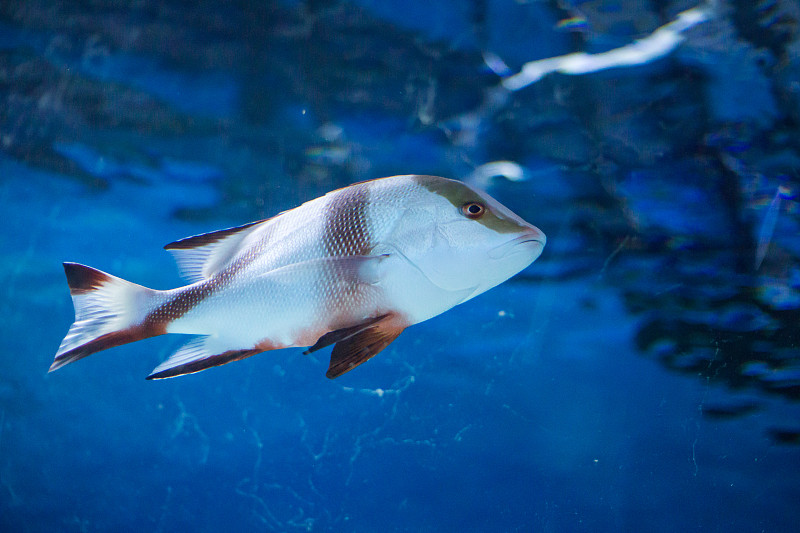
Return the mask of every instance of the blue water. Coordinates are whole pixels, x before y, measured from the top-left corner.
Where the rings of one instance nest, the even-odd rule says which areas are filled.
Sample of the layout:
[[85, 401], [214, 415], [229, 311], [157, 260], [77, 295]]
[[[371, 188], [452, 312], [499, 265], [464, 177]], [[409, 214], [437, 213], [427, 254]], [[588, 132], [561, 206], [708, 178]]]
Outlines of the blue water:
[[[635, 2], [442, 2], [438, 4], [364, 1], [350, 3], [258, 2], [228, 6], [105, 2], [54, 7], [30, 0], [0, 8], [0, 161], [2, 353], [0, 357], [0, 531], [794, 531], [800, 521], [800, 241], [798, 99], [800, 35], [792, 2], [779, 2], [747, 26], [747, 5], [721, 12], [671, 53], [643, 65], [581, 76], [552, 75], [492, 106], [486, 103], [499, 81], [479, 55], [491, 50], [516, 71], [523, 62], [581, 50], [609, 49], [643, 37], [692, 3], [670, 1], [660, 14]], [[164, 245], [180, 238], [265, 218], [348, 183], [400, 173], [434, 174], [476, 182], [549, 236], [543, 256], [514, 279], [434, 319], [409, 328], [380, 355], [336, 380], [325, 379], [328, 352], [275, 351], [188, 376], [156, 382], [143, 379], [185, 340], [162, 336], [102, 352], [48, 374], [47, 369], [74, 316], [61, 262], [77, 261], [159, 290], [183, 284]], [[480, 175], [481, 164], [511, 160], [523, 168], [522, 181]], [[573, 16], [573, 31], [558, 23]]]

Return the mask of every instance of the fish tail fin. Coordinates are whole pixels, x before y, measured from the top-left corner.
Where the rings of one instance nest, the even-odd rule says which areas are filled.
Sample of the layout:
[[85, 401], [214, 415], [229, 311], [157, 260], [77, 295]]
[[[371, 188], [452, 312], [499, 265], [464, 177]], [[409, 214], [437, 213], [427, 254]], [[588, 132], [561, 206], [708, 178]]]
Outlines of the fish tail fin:
[[151, 324], [145, 319], [154, 299], [159, 292], [124, 280], [87, 266], [75, 263], [63, 263], [75, 311], [75, 320], [61, 344], [49, 371], [53, 371], [98, 351], [128, 343], [164, 333], [163, 325]]

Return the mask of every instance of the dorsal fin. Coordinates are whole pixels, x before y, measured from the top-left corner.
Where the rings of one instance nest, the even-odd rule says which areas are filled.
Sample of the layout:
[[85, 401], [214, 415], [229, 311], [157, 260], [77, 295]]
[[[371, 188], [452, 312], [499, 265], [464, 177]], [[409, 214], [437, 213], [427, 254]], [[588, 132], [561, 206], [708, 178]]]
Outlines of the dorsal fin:
[[270, 218], [239, 226], [198, 235], [182, 239], [166, 245], [164, 249], [172, 253], [178, 265], [181, 275], [191, 282], [195, 282], [208, 278], [225, 267], [236, 254], [244, 240]]

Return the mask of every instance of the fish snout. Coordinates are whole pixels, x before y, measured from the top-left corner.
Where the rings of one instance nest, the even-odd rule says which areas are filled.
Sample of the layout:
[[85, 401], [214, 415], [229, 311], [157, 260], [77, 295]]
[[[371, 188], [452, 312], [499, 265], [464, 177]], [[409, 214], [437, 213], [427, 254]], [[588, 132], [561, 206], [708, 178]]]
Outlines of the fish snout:
[[494, 259], [500, 259], [510, 254], [519, 252], [525, 250], [533, 251], [536, 258], [540, 255], [546, 243], [546, 236], [541, 230], [534, 226], [528, 225], [523, 232], [516, 237], [505, 243], [489, 251], [489, 256]]
[[526, 232], [515, 240], [518, 244], [522, 244], [530, 242], [534, 242], [538, 243], [542, 248], [545, 246], [547, 238], [545, 234], [540, 229], [532, 225], [528, 227]]

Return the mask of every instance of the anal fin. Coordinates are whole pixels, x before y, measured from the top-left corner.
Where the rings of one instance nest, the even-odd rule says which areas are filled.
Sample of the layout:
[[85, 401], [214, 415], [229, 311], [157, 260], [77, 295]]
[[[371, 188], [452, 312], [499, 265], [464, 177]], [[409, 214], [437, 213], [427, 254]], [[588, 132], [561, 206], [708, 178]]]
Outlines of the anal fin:
[[[337, 341], [330, 341], [336, 343], [332, 352], [329, 368], [326, 374], [328, 378], [333, 379], [349, 371], [370, 359], [384, 349], [400, 335], [406, 326], [395, 314], [389, 314], [379, 318], [356, 332], [344, 336]], [[315, 345], [319, 344], [329, 335], [337, 332], [332, 332], [323, 336]], [[357, 329], [355, 327], [345, 329]]]
[[266, 342], [260, 343], [251, 348], [234, 348], [224, 345], [220, 340], [213, 337], [208, 336], [196, 339], [185, 345], [157, 367], [153, 371], [146, 379], [150, 380], [167, 378], [194, 373], [213, 367], [244, 359], [267, 350], [278, 348], [278, 346], [272, 346]]

